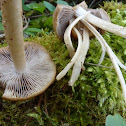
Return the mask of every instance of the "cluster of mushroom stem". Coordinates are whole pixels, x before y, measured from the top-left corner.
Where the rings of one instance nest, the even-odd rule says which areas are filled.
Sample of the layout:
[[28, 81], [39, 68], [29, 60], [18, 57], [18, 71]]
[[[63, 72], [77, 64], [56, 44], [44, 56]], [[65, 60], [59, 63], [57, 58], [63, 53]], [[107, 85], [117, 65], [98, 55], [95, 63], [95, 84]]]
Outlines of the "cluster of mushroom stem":
[[51, 84], [55, 79], [56, 69], [55, 65], [50, 56], [47, 50], [43, 47], [37, 44], [30, 42], [26, 42], [24, 43], [23, 33], [22, 12], [22, 0], [1, 0], [2, 20], [4, 28], [5, 36], [8, 46], [9, 47], [4, 47], [0, 49], [0, 81], [2, 85], [5, 89], [2, 98], [15, 101], [20, 100], [25, 100], [38, 95], [45, 91]]
[[[124, 99], [126, 103], [126, 86], [125, 81], [121, 72], [120, 67], [126, 70], [126, 66], [123, 65], [114, 53], [110, 47], [102, 36], [98, 31], [97, 28], [99, 28], [112, 33], [119, 36], [126, 38], [126, 28], [121, 26], [116, 25], [110, 22], [110, 20], [108, 16], [107, 18], [107, 14], [102, 8], [102, 14], [105, 15], [106, 16], [105, 18], [99, 17], [96, 16], [98, 15], [94, 15], [93, 16], [92, 11], [95, 12], [95, 10], [89, 9], [87, 7], [85, 2], [82, 2], [82, 3], [72, 8], [73, 7], [67, 6], [57, 5], [57, 7], [55, 11], [57, 11], [57, 8], [61, 8], [60, 11], [60, 13], [65, 13], [65, 9], [66, 11], [70, 10], [69, 13], [74, 16], [71, 19], [71, 23], [70, 21], [63, 34], [64, 40], [64, 41], [69, 52], [70, 56], [72, 59], [71, 60], [63, 70], [57, 75], [56, 79], [59, 80], [63, 77], [65, 76], [65, 75], [72, 66], [73, 66], [73, 69], [70, 81], [69, 80], [69, 85], [72, 86], [73, 86], [75, 82], [78, 78], [82, 69], [84, 68], [84, 64], [85, 58], [87, 54], [89, 48], [90, 40], [89, 42], [90, 32], [97, 38], [100, 43], [102, 48], [102, 52], [101, 57], [98, 64], [99, 65], [101, 64], [104, 58], [105, 54], [106, 51], [111, 60], [118, 76], [122, 89], [123, 95], [124, 93]], [[72, 44], [71, 36], [72, 32], [73, 29], [78, 39], [78, 46], [76, 50], [76, 52]], [[65, 18], [63, 17], [58, 16], [60, 15], [54, 13], [55, 18], [57, 18], [57, 25], [54, 25], [54, 28], [59, 38], [62, 39], [57, 30], [55, 29], [59, 29], [60, 25], [58, 21], [60, 19]], [[80, 22], [84, 25], [79, 25], [82, 27], [76, 27]], [[66, 8], [68, 8], [68, 10], [67, 10]], [[81, 32], [82, 30], [82, 34]]]

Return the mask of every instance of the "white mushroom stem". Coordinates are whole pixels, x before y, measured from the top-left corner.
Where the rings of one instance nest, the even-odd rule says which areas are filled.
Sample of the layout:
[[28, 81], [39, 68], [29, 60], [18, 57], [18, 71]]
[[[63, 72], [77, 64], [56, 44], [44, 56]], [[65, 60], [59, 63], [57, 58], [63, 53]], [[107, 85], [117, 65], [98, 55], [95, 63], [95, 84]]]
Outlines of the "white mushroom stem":
[[105, 51], [102, 51], [102, 53], [99, 61], [98, 66], [100, 66], [105, 56]]
[[24, 52], [24, 48], [23, 31], [22, 14], [22, 1], [20, 0], [1, 0], [2, 19], [3, 24], [4, 28], [5, 35], [7, 42], [8, 43], [11, 56], [14, 63], [15, 68], [17, 72], [23, 72], [25, 68], [26, 64], [26, 61]]
[[78, 46], [75, 54], [71, 60], [63, 70], [57, 75], [56, 79], [59, 80], [63, 77], [65, 76], [65, 75], [71, 67], [72, 67], [80, 53], [82, 44], [82, 37], [78, 30], [75, 28], [74, 29], [78, 37]]
[[123, 77], [122, 73], [120, 69], [117, 61], [120, 61], [116, 59], [118, 58], [116, 57], [115, 59], [115, 55], [112, 54], [114, 54], [110, 47], [109, 46], [104, 39], [96, 29], [90, 24], [86, 21], [85, 20], [81, 20], [84, 24], [87, 28], [88, 27], [89, 30], [95, 35], [97, 39], [103, 43], [110, 58], [112, 62], [118, 76], [122, 89], [122, 90], [124, 97], [125, 103], [126, 101], [126, 86], [125, 81]]
[[[111, 53], [113, 54], [113, 56], [118, 64], [122, 69], [126, 70], [126, 66], [123, 65], [117, 57], [111, 49]], [[108, 48], [112, 49], [110, 47]]]
[[85, 60], [89, 47], [90, 42], [89, 37], [89, 30], [85, 27], [83, 31], [83, 36], [82, 49], [82, 53], [81, 57], [82, 67], [83, 65]]
[[79, 6], [77, 6], [75, 10], [75, 14], [77, 17], [80, 16], [84, 15], [88, 13], [88, 15], [88, 17], [87, 15], [85, 19], [87, 19], [85, 20], [96, 26], [102, 29], [110, 32], [115, 34], [116, 35], [126, 38], [126, 27], [119, 26], [115, 24], [108, 22], [95, 16], [91, 14], [90, 14], [85, 10], [81, 7]]
[[[71, 41], [71, 31], [72, 29], [78, 22], [79, 21], [85, 17], [87, 15], [84, 15], [77, 17], [67, 28], [64, 34], [64, 41], [69, 52], [70, 57], [74, 57], [73, 56], [75, 53], [75, 51]], [[87, 14], [88, 14], [88, 13], [87, 12]]]
[[84, 26], [83, 35], [82, 47], [82, 51], [81, 60], [82, 66], [81, 66], [83, 70], [83, 65], [88, 51], [90, 43], [89, 36], [89, 30], [85, 27]]
[[89, 33], [87, 29], [88, 28], [84, 28], [83, 33], [83, 38], [81, 50], [80, 54], [76, 60], [74, 65], [73, 68], [73, 69], [70, 81], [69, 80], [69, 85], [72, 86], [73, 86], [75, 82], [78, 78], [80, 74], [81, 70], [85, 60], [89, 47]]
[[[73, 46], [71, 40], [70, 36], [71, 30], [78, 22], [79, 21], [82, 19], [83, 19], [87, 18], [90, 13], [89, 11], [87, 12], [85, 12], [87, 13], [80, 16], [77, 15], [79, 14], [76, 15], [77, 17], [68, 27], [65, 32], [64, 37], [65, 42], [71, 57], [73, 56], [74, 52]], [[102, 62], [104, 58], [105, 54], [105, 48], [103, 44], [101, 43], [100, 42], [102, 49], [102, 53], [98, 64], [99, 66]]]

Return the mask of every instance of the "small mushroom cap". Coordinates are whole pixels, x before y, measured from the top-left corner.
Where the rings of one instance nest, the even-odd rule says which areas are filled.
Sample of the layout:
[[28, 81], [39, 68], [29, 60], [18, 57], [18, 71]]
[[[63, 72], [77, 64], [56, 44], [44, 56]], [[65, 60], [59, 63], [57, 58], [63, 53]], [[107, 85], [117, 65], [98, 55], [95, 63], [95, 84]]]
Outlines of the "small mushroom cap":
[[58, 4], [54, 12], [53, 17], [53, 26], [54, 30], [56, 33], [59, 39], [63, 40], [64, 36], [64, 33], [66, 29], [69, 24], [69, 20], [73, 18], [74, 16], [74, 12], [72, 7], [67, 5]]
[[40, 94], [46, 90], [52, 83], [55, 79], [56, 71], [56, 67], [49, 54], [45, 48], [38, 44], [30, 42], [26, 42], [24, 46], [25, 46], [26, 64], [26, 68], [24, 72], [22, 73], [17, 73], [13, 64], [12, 59], [10, 55], [9, 49], [8, 47], [4, 47], [0, 49], [0, 81], [5, 88], [4, 93], [2, 97], [5, 99], [15, 101], [21, 100], [25, 100], [31, 98]]

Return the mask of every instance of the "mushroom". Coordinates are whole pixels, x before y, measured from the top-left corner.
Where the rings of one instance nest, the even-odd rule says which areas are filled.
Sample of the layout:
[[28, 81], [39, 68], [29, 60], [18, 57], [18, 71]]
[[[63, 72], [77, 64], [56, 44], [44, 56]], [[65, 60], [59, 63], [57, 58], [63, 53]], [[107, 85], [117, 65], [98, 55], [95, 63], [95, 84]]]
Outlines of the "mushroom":
[[[73, 35], [71, 36], [76, 39], [79, 37], [77, 37], [75, 32], [73, 31], [75, 30], [72, 30], [72, 34], [70, 29], [69, 28], [69, 33], [68, 35], [67, 31], [65, 35], [65, 31], [68, 25], [69, 24], [71, 23], [68, 21], [75, 19], [74, 9], [78, 8], [76, 7], [79, 6], [80, 6], [85, 9], [89, 11], [96, 16], [103, 19], [104, 20], [108, 21], [109, 23], [110, 21], [110, 19], [106, 12], [102, 9], [88, 9], [86, 4], [85, 1], [84, 1], [74, 7], [73, 8], [67, 5], [64, 5], [58, 4], [54, 12], [53, 19], [53, 24], [54, 30], [56, 33], [58, 37], [58, 38], [62, 40], [64, 37], [64, 41], [68, 49], [70, 56], [70, 57], [74, 57], [73, 56], [75, 52], [75, 51], [71, 42], [70, 33]], [[75, 26], [75, 28], [77, 28], [81, 34], [82, 36], [83, 32], [83, 23], [79, 21], [78, 23], [78, 20]], [[102, 35], [104, 32], [105, 31], [96, 27], [100, 32]], [[94, 35], [90, 32], [89, 31], [89, 36], [91, 37]], [[104, 49], [103, 50], [104, 52]]]
[[2, 0], [1, 2], [2, 16], [2, 20], [4, 28], [5, 35], [8, 45], [8, 47], [4, 47], [0, 49], [0, 81], [5, 89], [2, 98], [15, 101], [20, 100], [25, 100], [38, 95], [45, 91], [51, 84], [54, 80], [55, 79], [56, 69], [55, 65], [46, 49], [38, 44], [32, 43], [33, 42], [28, 42], [24, 43], [23, 37], [22, 10], [22, 1], [20, 0], [14, 1], [16, 0]]
[[[59, 80], [65, 75], [72, 66], [74, 64], [71, 80], [69, 81], [69, 85], [71, 85], [72, 86], [77, 79], [78, 79], [80, 71], [81, 71], [81, 68], [83, 68], [83, 64], [88, 50], [89, 46], [87, 43], [86, 45], [88, 45], [88, 46], [85, 46], [85, 44], [84, 40], [85, 42], [84, 35], [83, 37], [84, 41], [82, 43], [83, 49], [80, 45], [80, 47], [79, 46], [76, 52], [77, 55], [74, 56], [71, 61], [62, 72], [59, 73], [61, 74], [58, 74], [56, 79]], [[79, 22], [79, 25], [77, 24], [79, 20], [80, 21], [83, 17], [84, 19], [84, 16], [80, 17], [82, 16], [78, 17], [75, 21], [73, 16], [69, 22], [70, 25], [67, 27], [65, 33], [61, 33], [64, 34], [64, 40], [69, 52], [72, 58], [75, 53], [75, 51], [73, 47], [70, 35], [73, 27], [75, 26], [76, 30], [78, 30], [82, 35], [84, 31], [83, 28], [84, 27], [83, 23]], [[102, 53], [103, 52], [100, 59], [99, 64], [100, 65], [103, 59], [105, 54], [105, 50], [102, 44], [102, 51], [103, 49]], [[61, 8], [65, 7], [61, 5], [57, 5], [58, 11], [59, 9], [59, 13], [63, 13], [62, 10], [63, 9], [60, 10], [60, 8]], [[87, 6], [85, 6], [85, 2], [80, 3], [82, 4], [78, 4], [80, 5], [84, 8], [87, 9]], [[89, 32], [89, 36], [85, 36], [87, 39], [88, 42], [88, 38], [91, 34], [90, 33], [92, 32]], [[55, 13], [58, 13], [56, 8], [55, 12], [56, 11]], [[54, 22], [56, 17], [57, 16], [54, 16]], [[73, 29], [74, 36], [76, 33], [76, 31], [75, 33]], [[71, 24], [72, 20], [74, 20], [73, 24], [72, 22]], [[78, 54], [81, 52], [82, 55]], [[85, 51], [80, 51], [80, 50], [84, 50]], [[104, 15], [106, 16], [106, 12]], [[76, 36], [78, 37], [78, 33]], [[96, 10], [98, 11], [97, 13], [100, 11]], [[53, 26], [56, 27], [56, 25]], [[78, 25], [79, 27], [76, 26]], [[75, 69], [78, 68], [77, 70]], [[62, 18], [61, 16], [60, 18]], [[79, 45], [81, 44], [77, 44]], [[81, 59], [80, 61], [79, 59], [80, 59]], [[78, 63], [78, 59], [79, 61]], [[77, 71], [78, 69], [78, 73]], [[66, 72], [63, 72], [64, 71]], [[77, 72], [74, 72], [75, 71]]]
[[[69, 68], [74, 64], [71, 78], [68, 85], [73, 86], [75, 81], [78, 79], [81, 69], [81, 67], [84, 62], [89, 46], [89, 34], [88, 30], [93, 33], [100, 43], [102, 47], [102, 54], [99, 63], [100, 65], [102, 62], [105, 54], [105, 50], [107, 52], [112, 62], [115, 69], [121, 85], [123, 94], [124, 94], [124, 99], [126, 103], [126, 88], [125, 81], [121, 72], [120, 67], [126, 70], [126, 66], [123, 65], [119, 60], [107, 43], [101, 35], [100, 32], [98, 32], [94, 26], [95, 26], [106, 31], [108, 31], [120, 36], [126, 38], [126, 28], [121, 26], [119, 26], [110, 22], [108, 17], [107, 15], [104, 19], [101, 14], [106, 12], [102, 10], [101, 8], [99, 12], [97, 12], [91, 9], [84, 9], [82, 6], [78, 5], [74, 7], [70, 10], [73, 11], [74, 9], [74, 17], [75, 19], [69, 25], [66, 29], [64, 35], [64, 40], [65, 42], [71, 57], [75, 58], [76, 55], [78, 55], [74, 61], [74, 63], [72, 59], [71, 62], [57, 75], [56, 79], [59, 80], [67, 73], [69, 69], [67, 69], [70, 64], [72, 65]], [[80, 27], [83, 32], [83, 37], [78, 34], [82, 34], [81, 33], [77, 33], [78, 41], [82, 39], [82, 41], [80, 42], [82, 46], [80, 49], [78, 43], [78, 47], [75, 54], [74, 52], [73, 54], [74, 50], [72, 43], [70, 34], [73, 28], [75, 31], [75, 25], [79, 23], [80, 23], [80, 20], [82, 24], [80, 26], [82, 27]], [[77, 28], [76, 31], [78, 31], [80, 32]], [[98, 14], [98, 17], [95, 15]], [[97, 14], [94, 14], [95, 13]]]

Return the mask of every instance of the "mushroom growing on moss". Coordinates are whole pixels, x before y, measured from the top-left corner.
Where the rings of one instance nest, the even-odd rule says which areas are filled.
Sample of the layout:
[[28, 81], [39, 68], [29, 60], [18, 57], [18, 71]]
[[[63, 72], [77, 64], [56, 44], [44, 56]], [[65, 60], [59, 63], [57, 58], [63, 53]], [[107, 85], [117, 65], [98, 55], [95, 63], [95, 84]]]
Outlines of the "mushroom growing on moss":
[[[91, 14], [91, 10], [93, 12], [95, 11], [91, 9], [86, 9], [81, 5], [86, 3], [84, 2], [81, 3], [83, 4], [80, 4], [72, 8], [71, 7], [72, 14], [72, 16], [74, 12], [74, 16], [72, 18], [74, 17], [75, 19], [69, 25], [66, 29], [64, 33], [64, 40], [65, 42], [71, 57], [73, 56], [72, 60], [68, 63], [68, 65], [56, 76], [57, 80], [60, 80], [68, 71], [71, 67], [73, 65], [72, 77], [71, 77], [69, 85], [72, 86], [73, 86], [75, 81], [78, 79], [80, 72], [81, 68], [80, 65], [83, 66], [84, 60], [88, 50], [89, 46], [89, 40], [88, 42], [89, 35], [88, 30], [93, 33], [100, 43], [102, 47], [102, 54], [99, 63], [100, 65], [102, 62], [105, 54], [105, 50], [107, 52], [112, 62], [118, 76], [122, 89], [124, 96], [125, 102], [126, 100], [126, 88], [125, 81], [121, 72], [120, 67], [126, 70], [126, 68], [119, 60], [107, 43], [101, 35], [96, 29], [97, 29], [97, 27], [106, 31], [108, 31], [115, 34], [120, 36], [126, 38], [126, 28], [121, 26], [119, 26], [110, 22], [108, 16], [105, 17], [107, 17], [107, 21], [106, 22], [106, 18], [101, 17], [97, 17], [96, 15]], [[71, 37], [71, 33], [72, 29], [75, 29], [75, 25], [79, 23], [80, 23], [81, 20], [82, 25], [80, 25], [79, 29], [77, 29], [79, 32], [77, 36], [78, 36], [78, 42], [82, 39], [83, 40], [79, 43], [83, 43], [79, 49], [79, 44], [77, 49], [75, 53], [75, 49], [73, 47]], [[79, 30], [82, 30], [83, 34], [83, 36], [81, 36], [81, 39], [79, 33], [80, 34], [81, 34]], [[101, 13], [104, 12], [103, 10]], [[96, 28], [93, 27], [95, 26]], [[74, 62], [73, 60], [74, 57]], [[58, 4], [57, 6], [59, 6]], [[83, 51], [84, 50], [86, 51]]]
[[0, 81], [5, 89], [2, 98], [15, 101], [20, 100], [25, 100], [38, 95], [45, 91], [55, 79], [56, 69], [55, 65], [50, 56], [47, 50], [43, 47], [37, 44], [30, 42], [24, 43], [23, 36], [22, 15], [22, 1], [20, 0], [14, 1], [16, 0], [2, 0], [1, 2], [2, 16], [2, 20], [4, 28], [5, 35], [8, 45], [8, 47], [4, 47], [0, 49]]
[[[53, 22], [54, 30], [56, 30], [57, 35], [60, 39], [61, 37], [60, 35], [59, 37], [59, 33], [63, 33], [62, 34], [62, 38], [64, 34], [64, 40], [69, 52], [71, 58], [72, 57], [73, 57], [71, 61], [66, 68], [67, 69], [64, 69], [65, 72], [62, 71], [57, 77], [58, 80], [62, 78], [72, 66], [74, 64], [71, 80], [70, 79], [69, 85], [71, 85], [71, 87], [78, 78], [82, 67], [82, 69], [84, 68], [83, 65], [87, 52], [89, 47], [88, 42], [88, 38], [92, 36], [93, 35], [89, 30], [88, 34], [85, 35], [88, 35], [84, 37], [84, 32], [88, 31], [83, 27], [85, 27], [82, 22], [80, 22], [81, 19], [85, 17], [85, 15], [83, 15], [75, 19], [74, 12], [74, 8], [76, 8], [76, 6], [75, 7], [71, 9], [71, 7], [63, 5], [57, 5], [55, 12], [54, 11]], [[110, 22], [110, 19], [106, 13], [103, 9], [95, 9], [97, 10], [90, 9], [93, 14], [101, 18]], [[72, 44], [71, 38], [70, 36], [74, 37], [79, 39], [78, 42], [79, 42], [78, 47], [76, 53], [75, 52], [75, 50]], [[102, 52], [103, 52], [100, 59], [99, 64], [100, 65], [102, 61], [105, 54], [105, 50], [101, 42], [102, 48]], [[80, 6], [87, 10], [89, 10], [85, 2], [83, 2], [78, 5], [77, 6]], [[84, 40], [81, 42], [82, 44], [81, 46], [80, 42], [80, 38], [78, 35], [79, 34], [80, 34]], [[100, 33], [103, 34], [104, 32], [105, 31], [100, 29]], [[79, 33], [77, 34], [76, 35], [75, 29], [76, 27], [76, 32], [78, 29]], [[63, 29], [66, 29], [64, 33], [64, 30], [61, 30], [62, 28], [63, 26]], [[69, 13], [68, 18], [67, 15], [68, 11], [70, 12]], [[60, 31], [59, 31], [55, 29], [60, 29]], [[67, 10], [67, 12], [66, 14], [65, 10]], [[68, 23], [70, 25], [67, 27]], [[84, 42], [87, 40], [87, 43]], [[88, 45], [88, 46], [85, 46], [85, 44]], [[65, 8], [69, 8], [68, 10]], [[60, 19], [64, 19], [63, 21]], [[78, 68], [77, 70], [76, 72], [76, 68]], [[70, 13], [71, 13], [73, 14], [70, 15]], [[96, 29], [98, 29], [97, 26]], [[74, 55], [75, 53], [77, 55]], [[101, 15], [102, 12], [102, 17]], [[58, 24], [60, 25], [55, 25]], [[82, 50], [84, 51], [79, 51]], [[77, 66], [79, 67], [74, 67]], [[65, 14], [66, 16], [64, 16]], [[87, 39], [85, 39], [86, 37]], [[78, 59], [79, 61], [78, 63]]]

